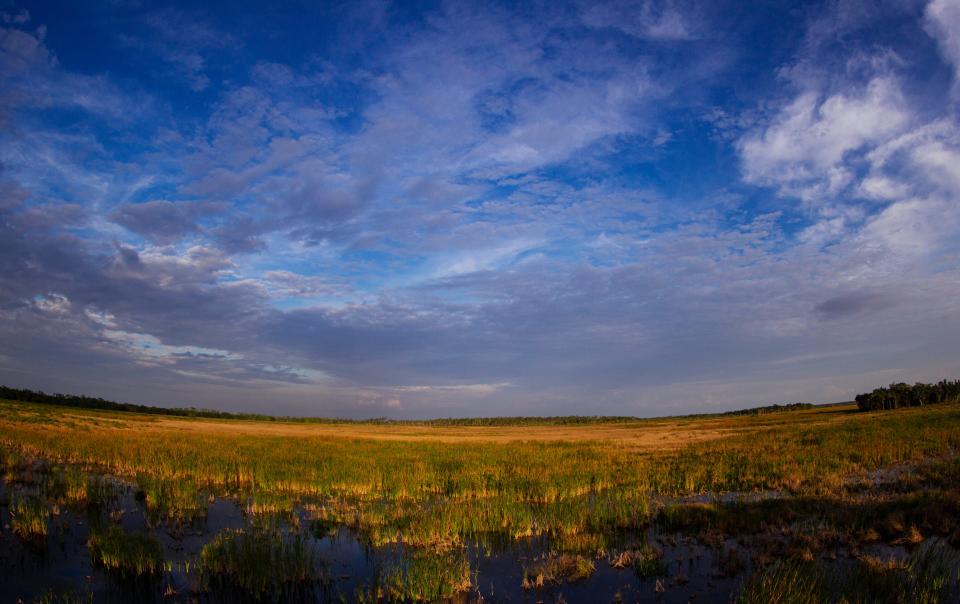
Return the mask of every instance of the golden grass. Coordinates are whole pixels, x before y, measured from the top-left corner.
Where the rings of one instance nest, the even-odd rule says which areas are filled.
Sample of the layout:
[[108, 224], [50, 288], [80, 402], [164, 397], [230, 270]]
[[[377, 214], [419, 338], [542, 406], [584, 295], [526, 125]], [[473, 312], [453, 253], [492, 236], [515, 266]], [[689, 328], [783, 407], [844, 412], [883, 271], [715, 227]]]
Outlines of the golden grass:
[[61, 412], [57, 415], [72, 428], [79, 427], [141, 432], [148, 431], [181, 433], [188, 437], [210, 434], [260, 436], [295, 438], [364, 439], [407, 442], [461, 443], [572, 442], [594, 441], [639, 451], [671, 451], [691, 445], [741, 434], [777, 428], [785, 424], [803, 423], [811, 426], [826, 423], [863, 420], [864, 415], [851, 413], [857, 406], [849, 404], [785, 413], [773, 413], [755, 416], [696, 416], [685, 418], [652, 419], [615, 423], [559, 425], [475, 426], [441, 426], [398, 424], [318, 424], [294, 422], [170, 417], [141, 414], [90, 410]]
[[575, 545], [584, 540], [601, 544], [603, 536], [644, 526], [657, 511], [657, 498], [730, 491], [774, 490], [821, 495], [839, 492], [851, 474], [949, 452], [960, 446], [960, 404], [885, 413], [856, 413], [847, 405], [753, 416], [710, 416], [577, 425], [463, 426], [337, 424], [172, 418], [0, 402], [0, 443], [17, 454], [136, 479], [151, 518], [183, 522], [205, 513], [205, 495], [235, 496], [254, 515], [285, 515], [295, 506], [311, 505], [315, 521], [352, 526], [372, 544], [399, 543], [445, 550], [491, 532], [516, 539], [543, 534]]
[[[563, 563], [575, 562], [610, 551], [617, 536], [643, 530], [654, 520], [667, 530], [716, 526], [737, 520], [722, 504], [671, 502], [671, 498], [725, 492], [777, 491], [782, 495], [840, 503], [851, 478], [894, 464], [950, 456], [960, 448], [960, 403], [882, 413], [857, 413], [851, 404], [750, 416], [710, 416], [564, 425], [479, 426], [404, 424], [334, 424], [165, 417], [141, 414], [82, 410], [0, 401], [0, 467], [12, 481], [28, 481], [37, 458], [52, 468], [47, 493], [58, 501], [95, 502], [110, 499], [93, 476], [112, 473], [135, 483], [151, 523], [184, 523], [206, 514], [208, 497], [231, 496], [247, 513], [254, 524], [270, 525], [271, 518], [291, 522], [299, 535], [297, 509], [306, 514], [307, 526], [325, 535], [334, 526], [349, 526], [370, 546], [401, 545], [404, 554], [363, 597], [403, 594], [406, 599], [442, 597], [470, 586], [464, 543], [540, 536], [548, 539]], [[617, 559], [646, 577], [662, 573], [661, 560], [650, 552]], [[587, 564], [560, 564], [578, 572], [530, 572], [526, 582], [535, 585], [587, 575]]]

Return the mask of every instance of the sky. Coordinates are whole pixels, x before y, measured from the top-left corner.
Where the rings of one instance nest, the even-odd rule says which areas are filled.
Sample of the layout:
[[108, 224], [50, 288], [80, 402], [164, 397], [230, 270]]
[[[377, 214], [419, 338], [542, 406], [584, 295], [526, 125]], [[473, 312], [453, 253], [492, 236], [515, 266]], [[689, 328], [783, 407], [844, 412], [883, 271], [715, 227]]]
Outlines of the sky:
[[644, 0], [633, 2], [268, 3], [0, 2], [0, 384], [141, 403], [281, 414], [397, 418], [508, 415], [666, 415], [727, 410], [771, 403], [840, 401], [889, 382], [960, 378], [960, 0], [787, 2]]

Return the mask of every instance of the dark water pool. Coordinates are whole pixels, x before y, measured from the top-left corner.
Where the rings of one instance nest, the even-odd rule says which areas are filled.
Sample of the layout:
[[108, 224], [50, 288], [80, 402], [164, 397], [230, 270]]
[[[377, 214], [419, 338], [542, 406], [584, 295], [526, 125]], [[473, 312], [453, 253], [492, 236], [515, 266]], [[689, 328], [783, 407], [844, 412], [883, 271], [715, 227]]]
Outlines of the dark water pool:
[[[32, 602], [50, 593], [92, 596], [93, 602], [229, 602], [242, 593], [228, 597], [204, 591], [195, 567], [201, 548], [221, 530], [245, 527], [252, 521], [238, 502], [220, 497], [208, 501], [205, 515], [190, 523], [150, 522], [133, 486], [116, 480], [112, 484], [115, 493], [109, 510], [99, 510], [95, 519], [88, 512], [64, 510], [50, 516], [48, 536], [39, 540], [24, 540], [10, 531], [10, 497], [37, 491], [30, 485], [0, 483], [0, 602]], [[661, 535], [652, 528], [646, 534], [625, 536], [623, 541], [647, 541], [663, 552], [661, 575], [643, 578], [631, 569], [615, 569], [607, 559], [594, 559], [596, 570], [589, 579], [535, 589], [522, 588], [524, 566], [550, 549], [550, 543], [542, 538], [507, 542], [491, 539], [465, 547], [474, 583], [473, 590], [456, 598], [460, 602], [647, 602], [728, 602], [749, 569], [749, 555], [734, 554], [744, 561], [737, 573], [721, 572], [721, 557], [740, 547], [732, 539], [717, 547], [709, 547], [681, 535]], [[384, 565], [404, 555], [401, 546], [368, 547], [350, 530], [341, 526], [321, 535], [309, 533], [308, 542], [325, 568], [330, 581], [306, 594], [283, 598], [314, 601], [355, 601], [359, 592], [371, 585]], [[164, 559], [172, 564], [172, 569], [151, 580], [130, 582], [93, 565], [87, 547], [91, 522], [108, 517], [128, 532], [150, 531], [163, 545]], [[303, 527], [309, 524], [306, 511], [299, 511]]]

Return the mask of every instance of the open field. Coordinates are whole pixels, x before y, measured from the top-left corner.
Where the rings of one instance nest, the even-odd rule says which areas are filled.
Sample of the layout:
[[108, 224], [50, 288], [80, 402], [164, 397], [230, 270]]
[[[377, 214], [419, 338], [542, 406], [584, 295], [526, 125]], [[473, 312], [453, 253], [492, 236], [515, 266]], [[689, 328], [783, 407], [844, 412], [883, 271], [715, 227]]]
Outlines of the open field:
[[[625, 587], [683, 601], [685, 596], [763, 598], [748, 590], [782, 588], [784, 574], [842, 591], [846, 575], [820, 570], [824, 560], [861, 581], [903, 580], [918, 568], [910, 555], [936, 558], [945, 593], [956, 587], [955, 545], [960, 544], [960, 405], [953, 403], [876, 413], [857, 412], [852, 404], [756, 415], [695, 417], [556, 425], [486, 426], [277, 422], [173, 417], [89, 410], [0, 401], [0, 458], [7, 487], [4, 522], [18, 530], [17, 504], [32, 515], [16, 538], [4, 531], [3, 539], [29, 540], [39, 512], [53, 528], [35, 539], [56, 539], [71, 510], [99, 529], [89, 539], [97, 572], [147, 575], [157, 583], [150, 591], [162, 600], [233, 600], [252, 591], [267, 599], [428, 600], [442, 598], [510, 600], [576, 598], [578, 585], [599, 584], [611, 599]], [[347, 539], [370, 552], [372, 566], [340, 585], [330, 562], [318, 553], [329, 539]], [[194, 555], [169, 546], [195, 534], [203, 535]], [[236, 508], [235, 526], [218, 528], [224, 502]], [[507, 575], [510, 570], [517, 578], [491, 594], [495, 574]], [[110, 568], [127, 558], [139, 561], [133, 569]], [[771, 564], [779, 559], [797, 562], [789, 571]], [[131, 527], [129, 544], [112, 526]], [[265, 561], [273, 561], [279, 570], [262, 577]]]
[[[641, 420], [563, 425], [448, 426], [421, 425], [414, 423], [346, 423], [342, 424], [162, 417], [143, 414], [124, 414], [123, 419], [110, 412], [85, 411], [80, 413], [66, 411], [60, 416], [63, 421], [90, 428], [107, 425], [120, 429], [147, 430], [159, 433], [182, 433], [194, 436], [205, 434], [219, 434], [306, 438], [354, 438], [393, 441], [459, 443], [570, 442], [594, 441], [645, 451], [675, 450], [692, 444], [748, 432], [777, 428], [790, 420], [775, 414], [753, 417], [749, 423], [737, 417], [675, 418], [663, 420]], [[850, 412], [856, 408], [851, 404], [809, 411], [805, 420], [810, 426], [850, 419]], [[38, 414], [43, 412], [41, 407], [32, 412]]]

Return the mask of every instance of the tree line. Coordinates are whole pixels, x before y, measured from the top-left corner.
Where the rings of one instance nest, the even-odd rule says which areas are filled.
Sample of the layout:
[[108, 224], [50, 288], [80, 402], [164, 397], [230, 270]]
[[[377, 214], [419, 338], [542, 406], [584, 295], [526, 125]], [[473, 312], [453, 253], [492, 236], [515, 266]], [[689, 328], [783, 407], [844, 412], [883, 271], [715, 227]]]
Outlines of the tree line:
[[69, 407], [183, 417], [312, 423], [390, 424], [445, 426], [498, 426], [521, 425], [566, 425], [636, 421], [637, 417], [619, 416], [566, 416], [544, 417], [495, 417], [412, 420], [394, 420], [386, 418], [354, 419], [279, 416], [263, 414], [229, 412], [205, 409], [176, 407], [170, 408], [116, 402], [97, 397], [81, 395], [62, 394], [13, 388], [0, 385], [0, 399], [32, 403], [49, 404]]
[[78, 395], [51, 393], [26, 389], [19, 389], [0, 385], [0, 399], [91, 409], [133, 412], [149, 414], [190, 417], [200, 417], [226, 419], [230, 418], [269, 419], [270, 416], [255, 414], [232, 413], [213, 410], [190, 408], [164, 408], [137, 404], [116, 402], [97, 397]]
[[795, 403], [790, 403], [782, 405], [776, 404], [739, 410], [730, 411], [719, 414], [725, 416], [761, 415], [761, 414], [785, 412], [812, 409], [815, 405], [811, 403], [804, 403], [799, 402]]
[[916, 407], [939, 403], [960, 401], [960, 380], [951, 381], [943, 380], [935, 384], [917, 383], [912, 385], [905, 383], [893, 383], [886, 387], [878, 388], [869, 393], [860, 394], [854, 397], [860, 411], [888, 410], [906, 407]]
[[[394, 420], [385, 418], [355, 419], [277, 416], [264, 414], [228, 412], [190, 407], [169, 408], [117, 402], [83, 395], [54, 394], [0, 385], [0, 400], [8, 400], [93, 409], [185, 417], [316, 423], [401, 424], [408, 425], [463, 426], [558, 425], [631, 422], [640, 419], [632, 416], [565, 416], [543, 417], [494, 417], [411, 420]], [[913, 385], [896, 383], [856, 396], [855, 400], [860, 411], [884, 410], [960, 401], [960, 380], [950, 381], [944, 380], [934, 384], [917, 383]], [[715, 414], [703, 414], [690, 417], [754, 415], [803, 410], [813, 408], [811, 403], [791, 403], [783, 405], [776, 404]]]

